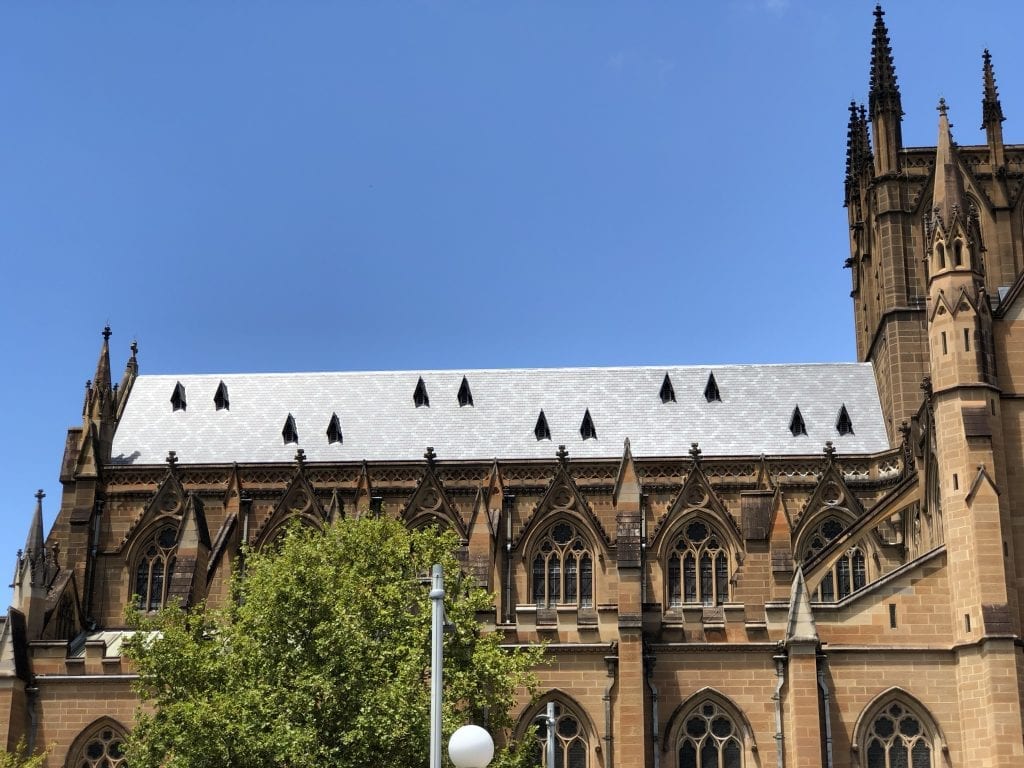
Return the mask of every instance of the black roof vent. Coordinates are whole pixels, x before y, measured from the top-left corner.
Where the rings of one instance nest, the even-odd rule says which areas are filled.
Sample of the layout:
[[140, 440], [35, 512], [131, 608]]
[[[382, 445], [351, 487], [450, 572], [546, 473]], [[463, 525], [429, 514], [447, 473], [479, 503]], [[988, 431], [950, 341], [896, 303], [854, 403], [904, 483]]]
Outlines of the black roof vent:
[[670, 402], [676, 402], [676, 396], [672, 382], [668, 373], [666, 373], [659, 392], [660, 399], [663, 404]]
[[721, 402], [721, 396], [713, 372], [710, 372], [704, 392], [704, 396], [707, 402]]
[[807, 435], [806, 425], [800, 411], [799, 406], [795, 406], [790, 422], [789, 429], [794, 437], [802, 435]]
[[186, 410], [186, 396], [184, 387], [179, 380], [175, 386], [170, 399], [173, 411], [182, 411]]
[[339, 419], [336, 413], [333, 412], [326, 432], [329, 444], [339, 444], [343, 443], [343, 436]]
[[414, 401], [415, 407], [429, 407], [429, 399], [423, 379], [421, 376], [418, 380], [414, 393]]
[[543, 410], [541, 410], [536, 423], [534, 431], [535, 436], [538, 441], [543, 440], [551, 440], [551, 434], [548, 423]]
[[592, 439], [597, 439], [597, 433], [593, 421], [588, 408], [585, 412], [580, 428], [580, 433], [583, 440]]
[[458, 398], [459, 406], [461, 407], [474, 405], [471, 391], [466, 377], [464, 375], [458, 393]]
[[854, 434], [852, 421], [844, 404], [842, 404], [837, 418], [836, 427], [837, 432], [841, 435], [845, 435]]
[[288, 413], [282, 432], [283, 439], [285, 444], [298, 443], [299, 439], [295, 421], [292, 414]]
[[215, 394], [214, 398], [215, 410], [229, 410], [229, 399], [227, 387], [223, 381], [220, 381]]

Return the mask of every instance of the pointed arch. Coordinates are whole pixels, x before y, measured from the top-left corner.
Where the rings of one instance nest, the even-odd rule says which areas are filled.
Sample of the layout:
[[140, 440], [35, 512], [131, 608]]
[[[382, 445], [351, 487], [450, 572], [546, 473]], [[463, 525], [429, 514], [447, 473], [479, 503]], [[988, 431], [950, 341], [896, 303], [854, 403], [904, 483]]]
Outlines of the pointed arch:
[[298, 519], [303, 525], [322, 530], [326, 515], [315, 490], [307, 479], [301, 465], [275, 508], [255, 533], [254, 547], [258, 550], [271, 541], [277, 539], [294, 519]]
[[125, 561], [128, 567], [128, 594], [136, 609], [142, 611], [157, 611], [166, 604], [175, 563], [179, 535], [180, 519], [171, 515], [162, 515], [134, 534], [127, 550]]
[[854, 726], [851, 750], [856, 756], [855, 765], [864, 768], [883, 768], [890, 763], [888, 758], [896, 754], [907, 757], [907, 763], [925, 768], [937, 768], [943, 764], [941, 756], [947, 751], [946, 740], [930, 711], [914, 696], [901, 687], [891, 687], [880, 692], [867, 704], [858, 717]]
[[[733, 739], [738, 747], [739, 766], [753, 765], [751, 755], [757, 750], [753, 730], [743, 711], [726, 696], [712, 687], [704, 687], [690, 695], [675, 708], [666, 723], [661, 747], [664, 754], [671, 749], [678, 754], [687, 743], [696, 748], [710, 735], [719, 746], [719, 751], [724, 751], [728, 742]], [[721, 725], [717, 733], [710, 734], [719, 718], [728, 720], [732, 727], [727, 731]], [[705, 729], [702, 734], [696, 721], [689, 730], [686, 725], [695, 719], [705, 723]], [[729, 755], [738, 754], [730, 750]], [[727, 761], [725, 765], [732, 767]]]
[[574, 606], [588, 610], [595, 606], [595, 575], [597, 555], [592, 533], [580, 521], [569, 515], [561, 515], [536, 530], [538, 534], [529, 548], [524, 550], [528, 571], [528, 593], [531, 601], [539, 608], [554, 608], [560, 605]]
[[535, 743], [529, 747], [535, 754], [535, 763], [543, 768], [548, 768], [542, 740], [546, 737], [546, 710], [549, 703], [555, 704], [555, 717], [556, 749], [561, 752], [556, 758], [556, 765], [571, 768], [597, 768], [601, 764], [596, 750], [600, 742], [598, 732], [591, 717], [575, 699], [560, 689], [551, 689], [523, 711], [514, 730], [516, 741], [522, 741], [529, 727], [537, 722], [538, 726]]
[[419, 484], [410, 497], [401, 514], [402, 520], [411, 528], [420, 528], [439, 523], [445, 528], [453, 530], [463, 542], [468, 541], [468, 530], [465, 522], [450, 498], [433, 468], [428, 467]]
[[64, 768], [127, 768], [123, 752], [123, 744], [128, 732], [124, 726], [112, 717], [104, 716], [92, 722], [77, 736], [68, 751], [64, 763]]

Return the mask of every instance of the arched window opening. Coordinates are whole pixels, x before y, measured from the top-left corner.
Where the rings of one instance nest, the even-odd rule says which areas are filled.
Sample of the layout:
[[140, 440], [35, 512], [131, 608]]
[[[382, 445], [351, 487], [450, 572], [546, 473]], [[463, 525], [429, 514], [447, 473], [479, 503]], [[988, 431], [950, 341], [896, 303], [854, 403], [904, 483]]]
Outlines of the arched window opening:
[[72, 768], [128, 768], [124, 756], [124, 739], [125, 735], [120, 729], [109, 723], [105, 723], [81, 740], [81, 745], [76, 755], [66, 763]]
[[587, 543], [574, 524], [560, 521], [553, 526], [539, 543], [532, 565], [532, 593], [534, 603], [539, 607], [550, 608], [559, 605], [575, 605], [579, 607], [589, 608], [593, 606], [593, 555]]
[[870, 723], [865, 743], [866, 768], [933, 768], [934, 736], [921, 718], [899, 703], [892, 703], [876, 715]]
[[553, 731], [555, 746], [555, 755], [554, 766], [549, 766], [548, 754], [549, 725], [546, 711], [542, 710], [533, 720], [536, 727], [534, 743], [531, 750], [531, 763], [546, 768], [589, 768], [589, 748], [585, 731], [578, 717], [558, 703], [554, 704], [554, 726]]
[[958, 267], [963, 265], [963, 258], [962, 254], [963, 248], [963, 242], [959, 239], [954, 240], [954, 255], [953, 259], [954, 265]]
[[164, 525], [153, 534], [144, 548], [135, 568], [135, 579], [134, 592], [137, 609], [151, 611], [160, 610], [165, 604], [175, 560], [174, 555], [177, 535], [174, 525]]
[[[815, 600], [822, 602], [833, 602], [844, 598], [867, 585], [867, 562], [864, 551], [860, 546], [853, 545], [836, 562], [821, 581], [815, 593]], [[811, 533], [803, 560], [808, 560], [818, 553], [847, 528], [846, 522], [834, 517], [829, 517], [816, 526]]]
[[677, 608], [685, 604], [718, 605], [728, 601], [730, 596], [730, 572], [729, 555], [722, 543], [723, 539], [714, 529], [702, 520], [695, 520], [686, 526], [668, 556], [667, 570], [668, 574], [668, 605]]
[[945, 252], [944, 244], [940, 242], [935, 245], [935, 253], [937, 264], [937, 268], [941, 270], [946, 267]]
[[706, 701], [693, 709], [684, 720], [680, 733], [677, 750], [678, 758], [678, 768], [743, 768], [743, 751], [737, 724], [719, 705], [712, 701]]

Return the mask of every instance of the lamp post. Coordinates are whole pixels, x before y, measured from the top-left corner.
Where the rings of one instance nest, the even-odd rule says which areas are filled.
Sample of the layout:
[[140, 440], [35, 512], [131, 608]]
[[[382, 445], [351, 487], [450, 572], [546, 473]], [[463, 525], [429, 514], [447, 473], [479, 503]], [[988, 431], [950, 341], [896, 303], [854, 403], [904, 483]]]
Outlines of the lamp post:
[[[430, 768], [441, 768], [443, 661], [444, 599], [445, 595], [443, 569], [439, 563], [432, 566], [432, 581], [429, 595], [432, 613], [431, 647], [430, 756]], [[449, 740], [449, 757], [456, 768], [486, 768], [493, 758], [494, 744], [490, 734], [480, 726], [467, 725], [456, 730]]]
[[491, 762], [494, 752], [494, 745], [492, 737], [485, 729], [475, 725], [467, 725], [461, 727], [453, 733], [449, 741], [449, 757], [456, 768], [485, 768]]

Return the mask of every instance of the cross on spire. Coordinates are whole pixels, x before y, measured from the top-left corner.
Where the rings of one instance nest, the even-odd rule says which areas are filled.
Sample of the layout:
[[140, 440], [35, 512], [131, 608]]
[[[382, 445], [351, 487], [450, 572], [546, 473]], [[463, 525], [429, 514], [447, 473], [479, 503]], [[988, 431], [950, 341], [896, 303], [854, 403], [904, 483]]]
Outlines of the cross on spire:
[[562, 466], [567, 466], [569, 458], [569, 453], [564, 444], [559, 445], [556, 455], [559, 462]]
[[168, 465], [173, 469], [177, 466], [178, 460], [175, 450], [170, 450], [165, 460]]

